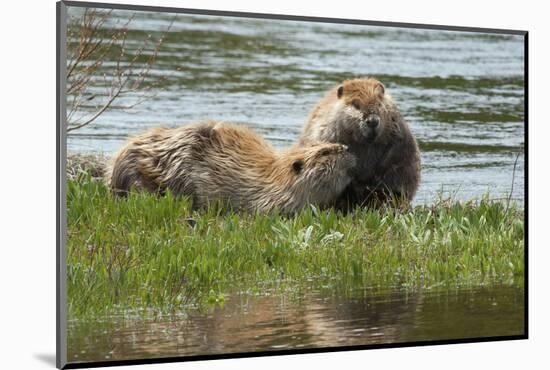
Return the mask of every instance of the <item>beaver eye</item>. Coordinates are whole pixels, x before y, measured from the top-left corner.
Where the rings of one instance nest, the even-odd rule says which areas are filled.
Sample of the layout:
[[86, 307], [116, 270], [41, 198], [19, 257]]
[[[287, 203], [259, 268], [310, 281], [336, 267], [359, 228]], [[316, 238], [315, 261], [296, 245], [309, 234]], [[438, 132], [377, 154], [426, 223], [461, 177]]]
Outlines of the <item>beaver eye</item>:
[[303, 161], [301, 160], [296, 160], [292, 163], [292, 167], [295, 173], [298, 174], [300, 173], [303, 167]]
[[355, 101], [351, 101], [353, 102], [351, 103], [354, 108], [358, 110], [360, 110], [360, 105], [358, 101], [357, 100], [353, 100]]

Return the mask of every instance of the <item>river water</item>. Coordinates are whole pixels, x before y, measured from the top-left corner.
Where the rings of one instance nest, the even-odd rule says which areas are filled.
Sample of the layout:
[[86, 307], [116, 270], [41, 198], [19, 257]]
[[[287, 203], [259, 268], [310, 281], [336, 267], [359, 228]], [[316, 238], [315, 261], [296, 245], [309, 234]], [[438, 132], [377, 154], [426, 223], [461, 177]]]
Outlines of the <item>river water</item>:
[[[440, 191], [460, 199], [480, 198], [486, 192], [496, 199], [513, 190], [512, 198], [524, 203], [524, 49], [523, 36], [321, 23], [127, 11], [114, 10], [105, 24], [105, 28], [119, 28], [131, 18], [125, 47], [128, 55], [143, 46], [148, 36], [154, 41], [165, 33], [165, 39], [149, 77], [156, 85], [151, 90], [151, 98], [130, 109], [121, 109], [136, 102], [137, 95], [125, 95], [88, 127], [71, 132], [68, 137], [68, 152], [100, 152], [109, 155], [123, 144], [127, 136], [157, 125], [175, 126], [207, 118], [243, 123], [255, 128], [277, 147], [285, 147], [296, 141], [309, 111], [330, 87], [342, 80], [358, 76], [375, 76], [384, 83], [411, 126], [421, 148], [423, 179], [416, 199], [417, 203], [431, 203]], [[91, 100], [82, 109], [90, 113], [106, 94], [105, 86], [116, 65], [114, 55], [108, 55], [100, 73], [89, 92]], [[69, 17], [78, 17], [82, 9], [69, 8]], [[153, 53], [150, 43], [144, 55]]]

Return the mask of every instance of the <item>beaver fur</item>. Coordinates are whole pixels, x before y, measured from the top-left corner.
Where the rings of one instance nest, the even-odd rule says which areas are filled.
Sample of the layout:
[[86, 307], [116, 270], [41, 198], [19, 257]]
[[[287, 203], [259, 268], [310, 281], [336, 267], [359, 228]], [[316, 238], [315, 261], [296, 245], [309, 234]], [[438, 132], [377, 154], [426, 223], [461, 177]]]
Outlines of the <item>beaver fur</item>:
[[348, 80], [332, 88], [312, 110], [305, 125], [297, 146], [304, 147], [321, 143], [339, 143], [347, 145], [350, 151], [357, 159], [357, 166], [354, 180], [338, 200], [337, 205], [341, 207], [352, 207], [358, 205], [377, 205], [393, 200], [402, 200], [410, 203], [417, 191], [421, 177], [421, 165], [420, 154], [417, 143], [408, 125], [390, 96], [386, 93], [384, 85], [373, 77]]
[[163, 193], [168, 190], [177, 195], [186, 195], [192, 197], [194, 208], [202, 207], [213, 200], [227, 203], [231, 208], [262, 212], [278, 211], [288, 214], [296, 212], [308, 204], [322, 206], [331, 204], [351, 182], [351, 172], [355, 164], [355, 157], [350, 154], [345, 145], [325, 143], [302, 148], [294, 147], [281, 152], [275, 151], [271, 145], [251, 129], [246, 127], [222, 122], [210, 121], [174, 128], [154, 128], [132, 138], [113, 158], [106, 175], [107, 182], [114, 194], [124, 196], [132, 189]]

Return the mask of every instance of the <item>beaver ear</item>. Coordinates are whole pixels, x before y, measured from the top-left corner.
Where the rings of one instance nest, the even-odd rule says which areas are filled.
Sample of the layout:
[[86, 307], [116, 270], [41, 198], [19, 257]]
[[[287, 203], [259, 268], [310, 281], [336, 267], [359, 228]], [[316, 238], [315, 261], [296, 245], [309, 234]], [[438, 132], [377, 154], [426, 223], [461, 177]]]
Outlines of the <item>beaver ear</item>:
[[337, 90], [337, 97], [340, 98], [342, 97], [343, 93], [343, 85], [340, 85]]
[[300, 173], [303, 167], [303, 161], [299, 159], [295, 160], [294, 160], [292, 164], [292, 167], [295, 173], [298, 174]]
[[376, 91], [379, 95], [383, 95], [385, 92], [385, 88], [383, 84], [379, 82], [378, 83], [375, 88], [375, 93]]

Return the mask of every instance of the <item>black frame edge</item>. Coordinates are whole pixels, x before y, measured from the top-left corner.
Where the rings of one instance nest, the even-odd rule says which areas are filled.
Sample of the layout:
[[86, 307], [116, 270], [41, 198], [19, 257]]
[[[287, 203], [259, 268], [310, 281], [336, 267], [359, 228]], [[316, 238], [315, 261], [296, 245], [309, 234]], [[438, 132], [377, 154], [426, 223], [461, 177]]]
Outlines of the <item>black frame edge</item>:
[[64, 42], [66, 38], [66, 29], [67, 7], [64, 1], [56, 2], [56, 128], [56, 242], [56, 367], [61, 369], [67, 365], [67, 337], [66, 286], [66, 200], [65, 196], [66, 192], [66, 137], [64, 128], [66, 91], [66, 73], [65, 69], [66, 61], [66, 46]]
[[114, 9], [140, 11], [163, 12], [168, 12], [182, 14], [196, 14], [218, 16], [238, 17], [268, 19], [299, 21], [310, 21], [324, 23], [336, 23], [377, 26], [388, 26], [393, 27], [438, 30], [469, 32], [490, 33], [520, 35], [524, 35], [527, 31], [523, 30], [485, 28], [444, 25], [434, 25], [418, 23], [394, 22], [355, 19], [305, 16], [278, 14], [213, 10], [169, 7], [138, 5], [106, 3], [77, 1], [67, 0], [62, 1], [66, 6], [83, 7], [90, 7], [106, 9]]
[[56, 185], [56, 367], [61, 368], [64, 364], [61, 363], [61, 355], [60, 350], [61, 346], [60, 309], [59, 291], [60, 283], [60, 276], [59, 272], [60, 266], [60, 211], [60, 201], [59, 196], [60, 180], [59, 182], [60, 172], [59, 164], [60, 158], [60, 141], [59, 137], [60, 131], [59, 123], [60, 117], [60, 81], [59, 72], [60, 60], [59, 45], [61, 41], [60, 36], [61, 31], [60, 28], [60, 16], [62, 4], [59, 2], [56, 3], [56, 180], [57, 178]]
[[505, 336], [476, 338], [414, 342], [367, 345], [335, 347], [285, 350], [220, 354], [212, 355], [204, 355], [173, 357], [164, 357], [144, 359], [92, 362], [73, 363], [69, 363], [62, 369], [72, 369], [121, 366], [183, 362], [192, 362], [196, 361], [250, 358], [293, 355], [300, 354], [309, 354], [343, 352], [362, 350], [387, 349], [396, 348], [419, 347], [439, 345], [467, 344], [516, 340], [523, 340], [527, 339], [526, 335], [517, 335], [513, 336]]
[[525, 137], [524, 152], [524, 156], [525, 160], [523, 181], [524, 195], [524, 214], [523, 218], [524, 232], [524, 239], [523, 243], [524, 247], [523, 257], [525, 290], [524, 302], [525, 318], [524, 325], [525, 337], [529, 338], [529, 32], [525, 32], [524, 37], [523, 67], [524, 89], [523, 93], [524, 97], [524, 103], [523, 132]]

